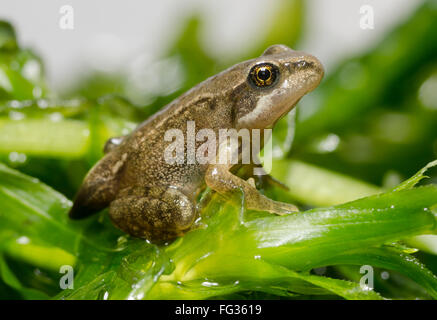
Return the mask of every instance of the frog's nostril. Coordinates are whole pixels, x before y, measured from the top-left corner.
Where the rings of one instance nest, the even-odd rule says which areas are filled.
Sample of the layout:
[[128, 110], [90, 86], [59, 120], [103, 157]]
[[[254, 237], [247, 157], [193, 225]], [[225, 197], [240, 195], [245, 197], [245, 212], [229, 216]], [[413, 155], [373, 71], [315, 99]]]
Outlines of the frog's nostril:
[[302, 60], [300, 62], [299, 60], [296, 64], [296, 65], [298, 68], [302, 68], [306, 67], [308, 63], [306, 62], [308, 61]]
[[320, 61], [315, 57], [311, 56], [309, 56], [304, 59], [300, 60], [294, 64], [296, 68], [298, 68], [303, 71], [306, 70], [311, 71], [311, 72], [316, 74], [320, 77], [323, 77], [324, 73], [324, 68]]

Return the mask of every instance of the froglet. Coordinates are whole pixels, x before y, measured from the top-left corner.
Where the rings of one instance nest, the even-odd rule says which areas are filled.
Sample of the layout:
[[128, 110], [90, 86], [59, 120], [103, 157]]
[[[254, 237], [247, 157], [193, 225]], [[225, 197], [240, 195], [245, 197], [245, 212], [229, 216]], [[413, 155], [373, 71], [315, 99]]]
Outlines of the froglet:
[[[191, 228], [198, 214], [196, 208], [196, 196], [207, 186], [225, 196], [238, 189], [244, 191], [246, 208], [278, 214], [286, 214], [298, 211], [294, 205], [271, 200], [260, 193], [252, 183], [231, 173], [235, 164], [216, 161], [201, 164], [197, 163], [168, 163], [164, 155], [169, 143], [165, 138], [166, 131], [170, 129], [178, 129], [186, 134], [189, 121], [194, 121], [196, 130], [207, 128], [217, 133], [221, 129], [246, 129], [250, 130], [272, 128], [277, 121], [294, 107], [300, 98], [317, 87], [324, 74], [323, 66], [314, 56], [291, 49], [283, 45], [272, 45], [260, 57], [237, 64], [197, 85], [141, 124], [127, 136], [110, 139], [105, 146], [105, 156], [90, 170], [77, 194], [69, 216], [73, 219], [79, 219], [108, 207], [111, 220], [120, 229], [134, 236], [148, 239], [152, 241], [167, 241], [184, 234]], [[218, 158], [223, 148], [217, 148], [214, 156]]]

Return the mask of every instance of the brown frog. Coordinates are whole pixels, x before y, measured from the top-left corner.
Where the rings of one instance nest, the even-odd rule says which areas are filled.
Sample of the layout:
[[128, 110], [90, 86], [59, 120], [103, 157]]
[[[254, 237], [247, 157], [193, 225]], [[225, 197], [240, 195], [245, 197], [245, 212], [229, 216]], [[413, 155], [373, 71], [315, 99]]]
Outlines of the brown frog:
[[[285, 214], [298, 211], [295, 205], [273, 201], [261, 194], [253, 184], [233, 174], [231, 170], [236, 164], [214, 161], [207, 163], [188, 163], [186, 158], [182, 163], [169, 163], [164, 155], [169, 143], [164, 134], [171, 129], [180, 129], [185, 135], [189, 122], [194, 121], [196, 130], [208, 128], [217, 133], [221, 129], [246, 129], [250, 130], [270, 128], [296, 105], [300, 98], [317, 87], [324, 74], [323, 67], [317, 58], [308, 54], [293, 50], [283, 45], [275, 45], [268, 48], [260, 57], [237, 64], [199, 84], [169, 104], [165, 108], [142, 123], [131, 133], [125, 137], [109, 139], [105, 147], [105, 155], [88, 173], [77, 195], [69, 215], [74, 219], [82, 218], [109, 206], [109, 215], [115, 225], [129, 234], [155, 241], [169, 240], [183, 234], [189, 230], [197, 216], [196, 201], [198, 193], [207, 186], [218, 193], [226, 195], [238, 189], [244, 191], [246, 208], [278, 214]], [[214, 157], [219, 158], [221, 151], [228, 149], [219, 147]], [[183, 151], [187, 154], [186, 144]]]

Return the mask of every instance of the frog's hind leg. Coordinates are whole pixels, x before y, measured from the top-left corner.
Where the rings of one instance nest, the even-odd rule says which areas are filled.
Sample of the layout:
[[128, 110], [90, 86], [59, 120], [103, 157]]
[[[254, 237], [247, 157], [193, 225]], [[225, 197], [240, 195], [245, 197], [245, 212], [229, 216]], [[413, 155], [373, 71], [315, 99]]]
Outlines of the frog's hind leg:
[[75, 219], [79, 219], [84, 218], [107, 207], [115, 197], [118, 191], [119, 181], [119, 176], [124, 166], [124, 163], [127, 157], [127, 154], [123, 154], [120, 158], [116, 159], [116, 155], [112, 153], [107, 155], [95, 165], [87, 175], [75, 198], [73, 205], [69, 213], [70, 218]]
[[145, 188], [140, 195], [136, 188], [124, 189], [118, 194], [117, 199], [110, 203], [109, 214], [111, 219], [116, 226], [122, 230], [134, 236], [147, 239], [154, 242], [171, 240], [182, 235], [190, 229], [197, 215], [193, 200], [176, 188], [168, 187], [153, 187]]

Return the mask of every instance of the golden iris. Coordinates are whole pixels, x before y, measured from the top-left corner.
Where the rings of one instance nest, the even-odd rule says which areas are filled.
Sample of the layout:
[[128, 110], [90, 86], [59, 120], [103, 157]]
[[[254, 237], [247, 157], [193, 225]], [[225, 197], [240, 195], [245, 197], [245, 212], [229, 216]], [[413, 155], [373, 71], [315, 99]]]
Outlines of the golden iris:
[[249, 74], [249, 76], [251, 80], [256, 86], [261, 87], [267, 87], [272, 85], [275, 81], [277, 77], [278, 71], [277, 67], [272, 64], [268, 63], [261, 63], [263, 64], [256, 65], [252, 68]]

